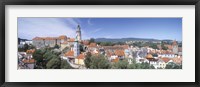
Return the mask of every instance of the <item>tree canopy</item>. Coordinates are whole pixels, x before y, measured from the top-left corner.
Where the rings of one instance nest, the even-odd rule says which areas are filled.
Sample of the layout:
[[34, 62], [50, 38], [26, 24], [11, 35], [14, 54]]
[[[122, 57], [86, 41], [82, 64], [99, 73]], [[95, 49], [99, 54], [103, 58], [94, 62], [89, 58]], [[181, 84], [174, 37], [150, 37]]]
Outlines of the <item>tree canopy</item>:
[[86, 57], [85, 62], [86, 68], [95, 69], [109, 69], [110, 67], [110, 62], [102, 55], [92, 55], [92, 57], [89, 53]]

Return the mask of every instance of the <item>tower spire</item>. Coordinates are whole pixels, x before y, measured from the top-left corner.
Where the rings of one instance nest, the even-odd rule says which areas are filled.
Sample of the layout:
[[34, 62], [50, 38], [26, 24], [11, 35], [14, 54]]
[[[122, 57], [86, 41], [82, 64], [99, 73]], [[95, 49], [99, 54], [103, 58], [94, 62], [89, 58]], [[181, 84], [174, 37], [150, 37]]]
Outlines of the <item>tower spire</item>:
[[76, 35], [76, 39], [77, 41], [81, 41], [81, 30], [80, 25], [77, 26]]

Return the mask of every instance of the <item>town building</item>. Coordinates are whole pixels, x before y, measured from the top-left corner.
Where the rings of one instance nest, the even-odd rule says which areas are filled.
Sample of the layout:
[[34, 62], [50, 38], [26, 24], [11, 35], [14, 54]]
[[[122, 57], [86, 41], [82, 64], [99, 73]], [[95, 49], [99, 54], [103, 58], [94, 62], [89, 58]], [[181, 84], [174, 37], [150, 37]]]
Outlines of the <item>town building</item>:
[[67, 41], [67, 36], [63, 35], [62, 35], [58, 37], [36, 37], [32, 39], [33, 43], [33, 45], [37, 48], [41, 48], [46, 46], [53, 47], [56, 45], [60, 46], [61, 44], [62, 43], [66, 41]]
[[174, 40], [172, 44], [172, 50], [174, 54], [178, 54], [178, 46], [177, 41]]

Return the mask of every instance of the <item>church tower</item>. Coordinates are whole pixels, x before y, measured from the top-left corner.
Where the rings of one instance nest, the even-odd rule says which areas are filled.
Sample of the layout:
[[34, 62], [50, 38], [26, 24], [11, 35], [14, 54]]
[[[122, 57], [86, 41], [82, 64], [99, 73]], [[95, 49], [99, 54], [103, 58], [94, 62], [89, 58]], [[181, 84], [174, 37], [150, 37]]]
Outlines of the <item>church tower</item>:
[[173, 53], [178, 54], [178, 45], [176, 40], [174, 40], [172, 44], [172, 49]]
[[80, 46], [79, 42], [81, 41], [81, 32], [79, 24], [76, 31], [76, 37], [74, 42], [74, 46], [73, 51], [74, 49], [74, 56], [78, 56], [80, 53]]
[[79, 43], [81, 40], [81, 29], [79, 24], [77, 27], [76, 34], [76, 36]]

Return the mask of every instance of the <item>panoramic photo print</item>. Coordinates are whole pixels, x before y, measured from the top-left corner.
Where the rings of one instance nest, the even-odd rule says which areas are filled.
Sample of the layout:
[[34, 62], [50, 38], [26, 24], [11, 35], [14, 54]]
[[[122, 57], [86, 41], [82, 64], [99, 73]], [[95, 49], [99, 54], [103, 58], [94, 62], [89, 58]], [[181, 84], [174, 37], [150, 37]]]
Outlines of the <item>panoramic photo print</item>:
[[54, 18], [38, 17], [18, 17], [17, 21], [18, 27], [18, 54], [18, 69], [84, 69], [182, 69], [182, 18], [70, 18], [58, 17]]

